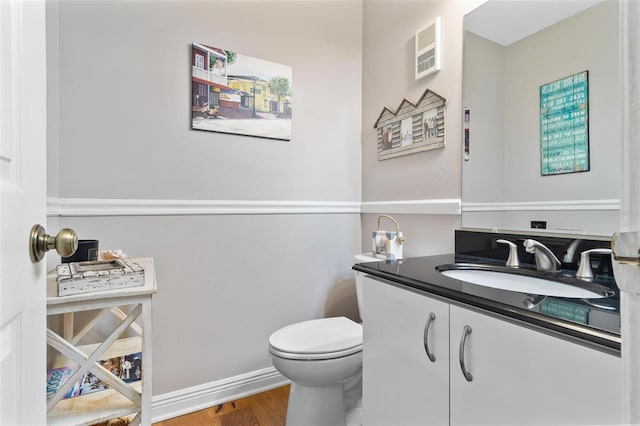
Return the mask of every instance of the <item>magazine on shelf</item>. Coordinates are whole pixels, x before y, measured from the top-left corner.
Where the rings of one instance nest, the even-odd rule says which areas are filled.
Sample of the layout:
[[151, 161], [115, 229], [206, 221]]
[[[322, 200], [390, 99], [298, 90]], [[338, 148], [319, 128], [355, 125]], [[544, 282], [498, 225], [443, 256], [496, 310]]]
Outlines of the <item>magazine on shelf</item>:
[[[99, 361], [102, 366], [125, 382], [129, 383], [141, 380], [142, 376], [142, 352], [135, 353], [111, 358]], [[65, 395], [64, 399], [70, 398], [108, 389], [109, 387], [106, 383], [90, 372], [86, 372], [80, 378], [70, 389]], [[76, 366], [72, 367], [66, 367], [58, 368], [48, 371], [47, 380], [47, 398], [52, 397], [56, 392], [80, 366]]]
[[47, 372], [47, 399], [51, 398], [57, 391], [75, 372], [78, 369], [78, 365], [73, 367], [64, 367], [52, 369]]

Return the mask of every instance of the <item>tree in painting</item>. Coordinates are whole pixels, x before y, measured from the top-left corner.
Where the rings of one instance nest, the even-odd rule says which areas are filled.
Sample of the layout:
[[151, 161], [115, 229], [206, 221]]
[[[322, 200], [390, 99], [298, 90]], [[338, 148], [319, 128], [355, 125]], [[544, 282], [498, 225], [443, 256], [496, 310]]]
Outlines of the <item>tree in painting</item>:
[[[279, 104], [281, 103], [283, 97], [290, 96], [291, 91], [290, 90], [289, 80], [284, 77], [273, 77], [269, 83], [269, 88], [272, 94], [277, 95]], [[280, 116], [280, 112], [278, 109], [278, 116]]]

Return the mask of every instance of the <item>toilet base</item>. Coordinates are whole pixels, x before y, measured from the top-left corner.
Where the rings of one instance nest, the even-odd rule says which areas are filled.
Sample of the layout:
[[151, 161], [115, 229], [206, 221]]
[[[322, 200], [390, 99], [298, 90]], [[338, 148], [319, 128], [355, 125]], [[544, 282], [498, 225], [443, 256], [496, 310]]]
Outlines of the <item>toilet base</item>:
[[312, 387], [301, 385], [297, 383], [292, 383], [290, 393], [287, 411], [286, 426], [346, 426], [343, 384], [341, 383], [334, 386]]

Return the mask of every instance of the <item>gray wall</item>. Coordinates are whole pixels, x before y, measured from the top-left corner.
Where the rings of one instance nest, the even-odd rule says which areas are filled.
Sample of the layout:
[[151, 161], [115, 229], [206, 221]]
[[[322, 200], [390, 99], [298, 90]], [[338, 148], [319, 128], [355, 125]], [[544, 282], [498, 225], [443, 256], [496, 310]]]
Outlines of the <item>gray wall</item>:
[[[358, 200], [360, 191], [359, 140], [361, 101], [360, 77], [362, 65], [361, 5], [358, 1], [335, 2], [157, 1], [62, 1], [59, 5], [59, 193], [60, 197], [234, 200]], [[206, 43], [293, 67], [294, 115], [291, 143], [190, 130], [190, 46], [192, 42]]]
[[[53, 197], [49, 225], [74, 227], [81, 238], [98, 238], [102, 249], [122, 249], [130, 255], [154, 257], [159, 290], [154, 304], [154, 396], [271, 367], [266, 346], [269, 334], [286, 324], [341, 312], [328, 304], [336, 291], [348, 293], [353, 306], [352, 255], [360, 250], [360, 160], [362, 45], [362, 3], [358, 1], [327, 2], [203, 1], [63, 1], [48, 3], [48, 162], [49, 195]], [[292, 66], [294, 97], [292, 140], [287, 142], [190, 130], [190, 43], [195, 41]], [[199, 212], [191, 207], [190, 201], [220, 205], [233, 200], [236, 206], [221, 213]], [[71, 214], [68, 206], [81, 200], [88, 208]], [[259, 202], [285, 205], [266, 213]], [[148, 208], [147, 200], [163, 204], [159, 211]], [[351, 209], [335, 208], [340, 203], [358, 206]], [[357, 316], [351, 307], [342, 313]], [[133, 214], [131, 204], [143, 209]], [[118, 214], [109, 212], [118, 205]]]
[[[443, 215], [437, 205], [451, 205], [443, 200], [461, 200], [461, 138], [462, 20], [465, 13], [473, 8], [479, 2], [425, 1], [364, 1], [364, 49], [363, 54], [362, 169], [363, 175], [362, 198], [365, 203], [373, 203], [372, 207], [365, 210], [362, 223], [362, 243], [364, 248], [371, 249], [371, 232], [377, 228], [377, 216], [382, 210], [376, 202], [393, 202], [385, 212], [392, 214], [400, 222], [400, 227], [407, 239], [404, 250], [405, 257], [453, 251], [453, 230], [460, 225], [459, 207], [448, 207]], [[446, 136], [446, 148], [417, 153], [382, 161], [377, 160], [376, 132], [373, 126], [385, 106], [395, 112], [403, 98], [416, 102], [428, 87], [447, 99], [445, 132]], [[436, 16], [442, 16], [442, 70], [416, 81], [414, 77], [414, 34]], [[417, 214], [405, 214], [402, 202], [417, 206]], [[418, 203], [425, 200], [436, 204], [424, 205]]]

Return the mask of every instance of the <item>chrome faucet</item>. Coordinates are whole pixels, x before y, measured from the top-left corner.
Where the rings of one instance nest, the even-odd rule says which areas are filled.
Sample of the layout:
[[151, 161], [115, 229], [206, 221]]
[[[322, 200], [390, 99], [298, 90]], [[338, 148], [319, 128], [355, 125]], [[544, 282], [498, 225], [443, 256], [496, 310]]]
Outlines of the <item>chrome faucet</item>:
[[587, 280], [593, 279], [594, 275], [591, 267], [590, 256], [591, 253], [600, 254], [611, 255], [612, 251], [610, 248], [595, 248], [597, 249], [586, 250], [581, 253], [581, 258], [579, 268], [575, 277]]
[[512, 268], [519, 268], [520, 266], [517, 250], [517, 245], [510, 241], [503, 239], [498, 239], [495, 243], [505, 244], [509, 246], [509, 254], [508, 258], [506, 262], [506, 266]]
[[526, 252], [534, 254], [536, 263], [537, 270], [542, 271], [547, 271], [556, 272], [560, 271], [561, 262], [550, 249], [538, 241], [531, 239], [526, 239], [523, 244], [525, 248]]

